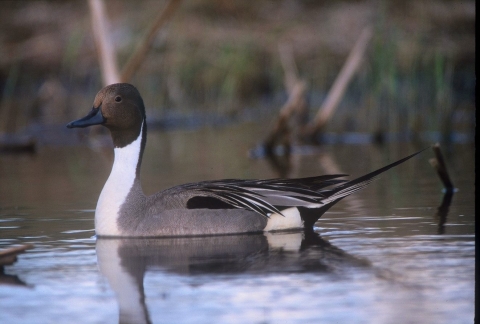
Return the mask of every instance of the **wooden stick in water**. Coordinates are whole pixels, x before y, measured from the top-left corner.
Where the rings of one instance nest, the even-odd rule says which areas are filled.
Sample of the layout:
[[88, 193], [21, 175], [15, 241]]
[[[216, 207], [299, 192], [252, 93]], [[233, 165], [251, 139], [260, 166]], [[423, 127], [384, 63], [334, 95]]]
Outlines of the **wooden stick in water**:
[[432, 166], [436, 171], [445, 188], [447, 192], [453, 192], [454, 188], [454, 186], [451, 180], [449, 175], [441, 152], [439, 143], [437, 143], [432, 146], [435, 156], [436, 157], [429, 160], [429, 161]]

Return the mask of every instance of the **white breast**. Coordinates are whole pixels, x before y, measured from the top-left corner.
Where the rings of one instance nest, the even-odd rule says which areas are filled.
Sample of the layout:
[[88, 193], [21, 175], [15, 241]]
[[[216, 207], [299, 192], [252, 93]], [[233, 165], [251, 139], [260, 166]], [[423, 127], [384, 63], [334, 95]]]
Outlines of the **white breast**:
[[[141, 135], [134, 142], [122, 148], [114, 148], [115, 155], [113, 167], [108, 179], [103, 188], [98, 201], [95, 214], [95, 229], [97, 235], [112, 236], [117, 236], [122, 235], [117, 224], [120, 209], [132, 187], [136, 176], [136, 169], [140, 153], [141, 145]], [[139, 133], [142, 134], [142, 129]]]

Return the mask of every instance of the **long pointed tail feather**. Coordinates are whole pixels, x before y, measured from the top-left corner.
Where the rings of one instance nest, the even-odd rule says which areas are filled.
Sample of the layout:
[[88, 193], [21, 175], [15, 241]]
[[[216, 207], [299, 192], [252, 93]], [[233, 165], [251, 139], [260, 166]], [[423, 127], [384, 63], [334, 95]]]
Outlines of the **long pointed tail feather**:
[[327, 204], [337, 201], [351, 194], [364, 188], [369, 185], [372, 181], [376, 180], [380, 174], [402, 163], [424, 151], [429, 148], [426, 148], [419, 151], [399, 160], [365, 175], [350, 181], [344, 183], [332, 189], [331, 189], [330, 193], [326, 199], [322, 199], [322, 203]]
[[424, 151], [429, 148], [426, 148], [379, 169], [353, 180], [344, 183], [324, 193], [328, 197], [321, 200], [323, 206], [316, 208], [297, 207], [299, 210], [306, 229], [312, 229], [316, 221], [329, 209], [339, 201], [349, 195], [364, 188], [379, 177], [380, 174], [402, 163]]

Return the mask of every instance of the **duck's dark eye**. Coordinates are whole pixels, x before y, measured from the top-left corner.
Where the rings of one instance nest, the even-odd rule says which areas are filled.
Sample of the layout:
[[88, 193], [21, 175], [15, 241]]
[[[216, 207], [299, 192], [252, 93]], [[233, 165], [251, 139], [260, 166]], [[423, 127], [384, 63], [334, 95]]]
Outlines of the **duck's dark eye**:
[[116, 96], [115, 99], [116, 102], [121, 102], [122, 100], [122, 98], [120, 96]]

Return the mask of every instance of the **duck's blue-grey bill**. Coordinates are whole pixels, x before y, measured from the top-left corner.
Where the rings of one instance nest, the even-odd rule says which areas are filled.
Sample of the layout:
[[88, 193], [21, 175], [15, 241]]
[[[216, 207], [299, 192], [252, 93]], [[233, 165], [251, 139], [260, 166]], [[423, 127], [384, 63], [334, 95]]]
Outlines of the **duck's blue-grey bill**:
[[67, 128], [82, 128], [87, 127], [93, 125], [103, 124], [106, 120], [103, 116], [100, 110], [100, 108], [92, 108], [92, 109], [88, 115], [80, 119], [71, 122], [66, 125]]

